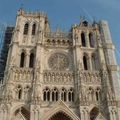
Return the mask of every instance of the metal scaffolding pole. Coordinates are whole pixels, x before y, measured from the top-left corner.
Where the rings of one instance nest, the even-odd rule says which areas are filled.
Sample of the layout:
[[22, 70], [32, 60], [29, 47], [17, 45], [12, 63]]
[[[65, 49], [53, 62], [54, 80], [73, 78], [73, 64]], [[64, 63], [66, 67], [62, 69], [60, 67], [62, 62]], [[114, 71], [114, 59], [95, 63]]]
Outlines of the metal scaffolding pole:
[[5, 32], [6, 26], [5, 24], [0, 23], [0, 54], [1, 56], [1, 52], [3, 44]]

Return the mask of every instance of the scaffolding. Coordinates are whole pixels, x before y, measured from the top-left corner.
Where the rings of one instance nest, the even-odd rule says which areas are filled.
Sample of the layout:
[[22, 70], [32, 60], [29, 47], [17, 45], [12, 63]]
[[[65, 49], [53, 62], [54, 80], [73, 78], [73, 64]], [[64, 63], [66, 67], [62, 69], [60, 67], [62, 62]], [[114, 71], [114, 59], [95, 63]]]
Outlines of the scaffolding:
[[7, 59], [9, 47], [9, 45], [11, 42], [11, 40], [14, 28], [13, 26], [7, 26], [1, 25], [0, 28], [0, 80], [2, 80], [4, 76], [4, 73]]
[[4, 37], [6, 26], [5, 24], [1, 24], [0, 22], [0, 54], [1, 56], [1, 51], [4, 39]]

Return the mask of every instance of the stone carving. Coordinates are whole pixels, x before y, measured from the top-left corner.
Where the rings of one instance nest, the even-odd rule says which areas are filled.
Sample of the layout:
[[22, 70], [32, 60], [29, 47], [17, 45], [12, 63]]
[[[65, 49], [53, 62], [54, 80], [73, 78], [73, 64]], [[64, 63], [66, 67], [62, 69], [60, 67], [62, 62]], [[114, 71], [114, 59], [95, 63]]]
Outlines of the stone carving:
[[13, 74], [10, 74], [9, 78], [13, 79], [13, 81], [31, 81], [33, 76], [33, 70], [28, 68], [24, 68], [20, 69], [16, 67], [12, 67], [12, 69], [10, 69], [10, 72]]
[[50, 82], [55, 83], [69, 83], [69, 84], [73, 83], [73, 74], [69, 72], [60, 72], [48, 71], [44, 71], [44, 82], [47, 83], [52, 83]]
[[69, 65], [69, 61], [67, 56], [64, 54], [60, 53], [56, 53], [54, 54], [49, 58], [48, 63], [50, 68], [54, 70], [63, 70], [67, 69]]
[[93, 83], [91, 84], [100, 84], [101, 83], [101, 79], [100, 74], [97, 70], [96, 72], [91, 71], [93, 72], [89, 71], [90, 72], [86, 71], [81, 71], [80, 74], [81, 82], [89, 84]]

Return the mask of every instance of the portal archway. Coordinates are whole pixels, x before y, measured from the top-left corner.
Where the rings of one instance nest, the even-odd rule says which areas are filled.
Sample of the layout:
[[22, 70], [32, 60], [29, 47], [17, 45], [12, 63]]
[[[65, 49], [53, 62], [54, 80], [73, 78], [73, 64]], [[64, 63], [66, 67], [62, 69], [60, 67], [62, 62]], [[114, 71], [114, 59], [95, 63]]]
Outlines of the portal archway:
[[61, 111], [59, 112], [58, 112], [48, 119], [49, 120], [74, 120], [70, 117], [65, 113]]
[[95, 107], [91, 110], [90, 115], [90, 120], [96, 120], [97, 117], [99, 113], [99, 109], [96, 107]]
[[26, 109], [24, 107], [20, 107], [20, 108], [16, 110], [12, 119], [13, 120], [30, 120], [30, 112]]

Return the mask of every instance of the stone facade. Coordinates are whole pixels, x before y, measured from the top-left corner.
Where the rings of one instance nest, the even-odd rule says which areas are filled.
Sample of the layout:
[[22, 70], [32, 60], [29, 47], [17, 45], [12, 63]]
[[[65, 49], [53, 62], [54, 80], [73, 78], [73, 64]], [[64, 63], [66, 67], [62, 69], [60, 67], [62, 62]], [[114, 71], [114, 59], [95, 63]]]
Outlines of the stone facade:
[[107, 22], [105, 21], [90, 23], [83, 19], [82, 18], [79, 25], [73, 25], [70, 30], [66, 33], [56, 29], [56, 32], [52, 32], [50, 28], [47, 16], [43, 13], [27, 13], [21, 9], [20, 9], [17, 14], [16, 24], [9, 49], [4, 79], [0, 86], [0, 120], [120, 120], [120, 97], [119, 80], [118, 67], [116, 61], [114, 50], [115, 48], [112, 42]]

